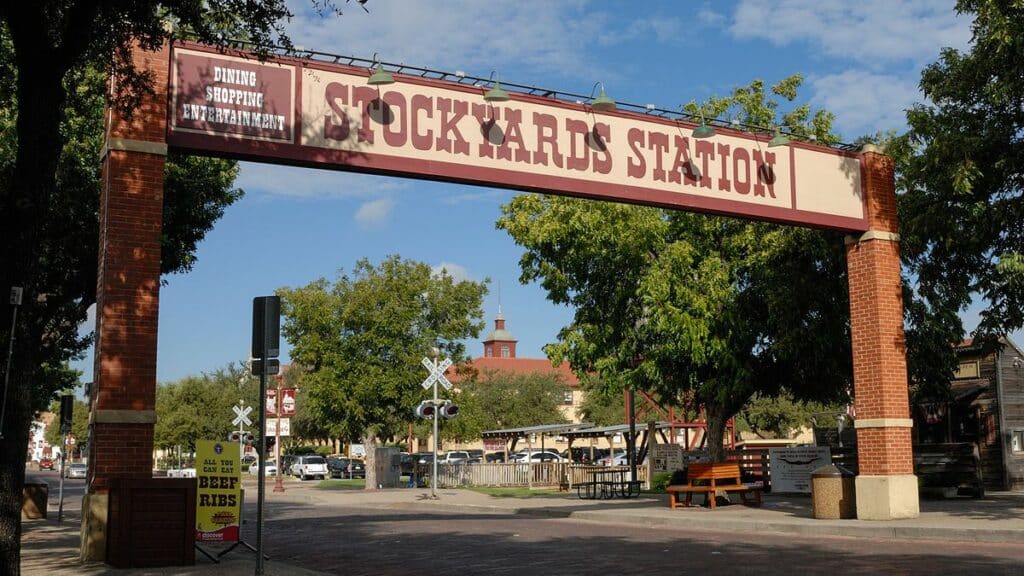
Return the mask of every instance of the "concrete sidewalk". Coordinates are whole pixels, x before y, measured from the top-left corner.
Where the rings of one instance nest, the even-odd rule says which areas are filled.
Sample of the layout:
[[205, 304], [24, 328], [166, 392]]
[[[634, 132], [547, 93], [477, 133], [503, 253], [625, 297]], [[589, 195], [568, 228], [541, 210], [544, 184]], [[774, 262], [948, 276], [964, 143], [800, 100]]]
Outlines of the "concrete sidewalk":
[[[346, 508], [418, 510], [426, 513], [503, 514], [686, 529], [763, 532], [890, 539], [967, 541], [972, 542], [1024, 542], [1024, 493], [990, 493], [983, 499], [921, 500], [921, 515], [915, 519], [880, 522], [856, 520], [819, 520], [812, 518], [810, 497], [766, 494], [762, 508], [733, 505], [711, 510], [704, 508], [669, 509], [666, 495], [654, 495], [626, 500], [578, 500], [574, 494], [540, 495], [527, 498], [494, 497], [468, 490], [438, 489], [438, 499], [431, 499], [429, 489], [395, 489], [369, 492], [349, 489], [318, 489], [311, 483], [292, 483], [284, 494], [268, 494], [267, 505], [329, 506]], [[223, 576], [254, 573], [255, 554], [240, 547], [216, 564], [197, 553], [196, 566], [176, 569], [114, 570], [100, 564], [82, 565], [78, 564], [79, 520], [76, 512], [59, 525], [54, 519], [25, 521], [22, 543], [22, 569], [24, 574], [68, 573], [93, 575], [108, 574], [215, 574]], [[267, 574], [316, 574], [299, 568], [270, 561], [265, 564]], [[244, 513], [250, 525], [244, 531], [250, 539], [255, 511], [250, 501]], [[255, 493], [255, 484], [249, 480], [246, 493]]]

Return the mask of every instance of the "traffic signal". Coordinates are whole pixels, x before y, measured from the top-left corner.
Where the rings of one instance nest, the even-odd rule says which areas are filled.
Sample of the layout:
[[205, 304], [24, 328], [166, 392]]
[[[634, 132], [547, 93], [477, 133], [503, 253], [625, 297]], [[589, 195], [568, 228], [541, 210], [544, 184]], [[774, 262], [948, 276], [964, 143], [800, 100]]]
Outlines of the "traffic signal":
[[243, 442], [249, 444], [253, 443], [254, 436], [251, 432], [247, 432], [241, 433], [238, 431], [231, 431], [228, 438], [232, 442]]
[[448, 400], [447, 400], [440, 406], [439, 411], [442, 417], [449, 419], [453, 418], [457, 416], [459, 412], [459, 406]]
[[63, 435], [71, 432], [73, 417], [74, 399], [72, 395], [61, 395], [60, 416], [60, 433]]
[[415, 411], [417, 417], [424, 419], [430, 419], [435, 417], [437, 409], [431, 400], [425, 400], [418, 405]]

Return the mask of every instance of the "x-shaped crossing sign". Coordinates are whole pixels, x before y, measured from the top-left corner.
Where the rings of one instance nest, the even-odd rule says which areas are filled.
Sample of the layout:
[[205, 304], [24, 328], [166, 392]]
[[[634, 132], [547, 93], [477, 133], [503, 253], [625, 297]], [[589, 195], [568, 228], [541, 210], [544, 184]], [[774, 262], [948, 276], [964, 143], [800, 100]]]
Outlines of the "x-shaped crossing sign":
[[446, 370], [452, 365], [452, 361], [446, 358], [441, 361], [436, 363], [425, 357], [421, 360], [423, 365], [431, 374], [420, 384], [425, 390], [436, 382], [440, 384], [446, 389], [451, 389], [452, 385], [445, 376]]
[[236, 426], [243, 422], [246, 425], [252, 425], [251, 421], [248, 417], [248, 414], [252, 411], [252, 407], [245, 407], [244, 409], [237, 405], [232, 407], [237, 417], [232, 420], [232, 424]]

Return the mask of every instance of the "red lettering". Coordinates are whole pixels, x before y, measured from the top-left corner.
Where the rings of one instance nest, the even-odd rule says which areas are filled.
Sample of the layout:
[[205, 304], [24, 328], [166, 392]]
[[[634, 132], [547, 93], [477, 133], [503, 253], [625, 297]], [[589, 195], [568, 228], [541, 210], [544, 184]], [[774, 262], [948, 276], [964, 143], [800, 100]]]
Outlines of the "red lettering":
[[754, 195], [764, 197], [766, 190], [764, 185], [767, 184], [767, 192], [771, 198], [775, 198], [774, 189], [774, 184], [776, 179], [774, 173], [775, 153], [771, 152], [762, 152], [757, 149], [754, 153], [754, 164], [757, 165], [757, 173], [758, 177], [754, 187]]
[[[588, 136], [595, 151], [592, 162], [593, 168], [593, 172], [601, 174], [607, 174], [611, 172], [612, 166], [612, 158], [607, 145], [610, 141], [610, 126], [603, 123], [596, 122], [591, 133]], [[598, 159], [598, 153], [603, 157]]]
[[515, 160], [517, 162], [530, 163], [530, 155], [528, 150], [526, 150], [521, 128], [522, 116], [522, 111], [505, 108], [504, 113], [507, 124], [505, 132], [505, 136], [504, 140], [497, 150], [497, 159], [512, 160], [512, 155], [509, 143], [516, 145]]
[[423, 151], [431, 150], [433, 142], [433, 131], [428, 129], [425, 133], [419, 133], [420, 114], [424, 113], [427, 119], [432, 119], [433, 103], [431, 98], [419, 94], [412, 96], [410, 103], [410, 117], [412, 126], [411, 131], [412, 132], [411, 139], [412, 144], [415, 149]]
[[689, 138], [676, 135], [674, 138], [674, 146], [676, 150], [676, 155], [668, 175], [669, 182], [680, 184], [681, 178], [685, 174], [685, 185], [695, 186], [697, 182], [697, 176], [694, 172], [689, 152]]
[[666, 172], [664, 168], [662, 156], [667, 152], [669, 140], [667, 134], [655, 132], [650, 132], [648, 135], [648, 147], [655, 152], [656, 158], [655, 167], [653, 171], [653, 177], [655, 181], [666, 182]]
[[568, 118], [565, 121], [565, 126], [570, 138], [570, 152], [566, 159], [566, 169], [571, 170], [586, 171], [589, 167], [589, 163], [590, 155], [588, 151], [587, 141], [589, 134], [589, 128], [586, 122], [579, 120]]
[[700, 172], [700, 186], [706, 188], [711, 188], [711, 180], [708, 174], [709, 166], [709, 160], [714, 160], [715, 156], [715, 148], [714, 143], [706, 140], [697, 140], [695, 144], [695, 154], [702, 159], [702, 166]]
[[[733, 151], [733, 181], [736, 192], [745, 195], [749, 193], [750, 189], [750, 178], [749, 153], [747, 149], [743, 148], [738, 148]], [[742, 178], [740, 173], [741, 166], [743, 171]]]
[[[466, 101], [437, 97], [436, 102], [436, 108], [440, 113], [441, 126], [440, 133], [436, 140], [436, 149], [440, 151], [452, 152], [458, 154], [469, 155], [469, 143], [463, 137], [458, 127], [458, 122], [468, 114], [469, 105]], [[454, 138], [448, 137], [449, 132]]]
[[718, 184], [718, 190], [725, 191], [731, 191], [731, 184], [728, 175], [728, 159], [730, 155], [730, 146], [726, 144], [717, 144], [717, 151], [720, 158], [721, 172], [720, 178]]
[[[500, 118], [499, 109], [494, 109], [492, 114], [492, 107], [489, 103], [475, 104], [471, 104], [471, 113], [480, 125], [480, 129], [483, 139], [478, 147], [478, 156], [490, 158], [494, 158], [494, 144], [500, 144], [502, 138], [500, 128], [497, 127], [496, 120]], [[492, 139], [498, 140], [495, 143]]]
[[[393, 91], [389, 91], [385, 93], [383, 100], [385, 104], [384, 111], [389, 117], [384, 121], [383, 133], [384, 139], [389, 146], [396, 147], [401, 147], [405, 145], [407, 140], [406, 103], [405, 97], [401, 93]], [[377, 105], [381, 104], [378, 100]]]
[[363, 142], [374, 143], [374, 134], [372, 130], [372, 124], [370, 116], [370, 107], [378, 96], [378, 92], [375, 88], [367, 86], [358, 86], [352, 89], [353, 97], [353, 106], [358, 107], [362, 112], [362, 121], [358, 131], [358, 142]]
[[558, 151], [557, 132], [558, 128], [557, 119], [552, 115], [535, 112], [532, 119], [536, 129], [536, 148], [533, 154], [533, 164], [548, 165], [548, 155], [544, 150], [545, 144], [549, 144], [551, 148], [551, 155], [552, 163], [559, 168], [563, 167], [563, 155]]
[[627, 142], [631, 150], [636, 157], [636, 162], [632, 156], [627, 159], [627, 176], [634, 178], [643, 178], [646, 173], [646, 163], [641, 149], [644, 145], [644, 131], [638, 128], [631, 128], [627, 133]]
[[[350, 130], [348, 118], [342, 106], [347, 105], [348, 87], [342, 84], [336, 82], [332, 82], [325, 87], [325, 98], [333, 114], [325, 115], [324, 132], [324, 138], [330, 140], [343, 141], [349, 138]], [[334, 119], [335, 116], [341, 119], [336, 123]]]

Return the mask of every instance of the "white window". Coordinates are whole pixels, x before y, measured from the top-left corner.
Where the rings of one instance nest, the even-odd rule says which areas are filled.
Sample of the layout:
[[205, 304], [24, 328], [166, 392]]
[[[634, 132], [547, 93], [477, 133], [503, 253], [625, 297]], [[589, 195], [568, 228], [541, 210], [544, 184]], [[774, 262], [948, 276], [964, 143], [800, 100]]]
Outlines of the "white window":
[[486, 346], [485, 349], [485, 356], [488, 357], [492, 357], [493, 355], [493, 347], [491, 346]]
[[508, 345], [502, 345], [501, 348], [501, 357], [506, 358], [510, 357], [510, 349]]
[[573, 403], [573, 392], [571, 391], [565, 391], [563, 397], [563, 404], [566, 405], [572, 405]]
[[1024, 430], [1016, 430], [1011, 433], [1011, 451], [1014, 453], [1024, 453]]

